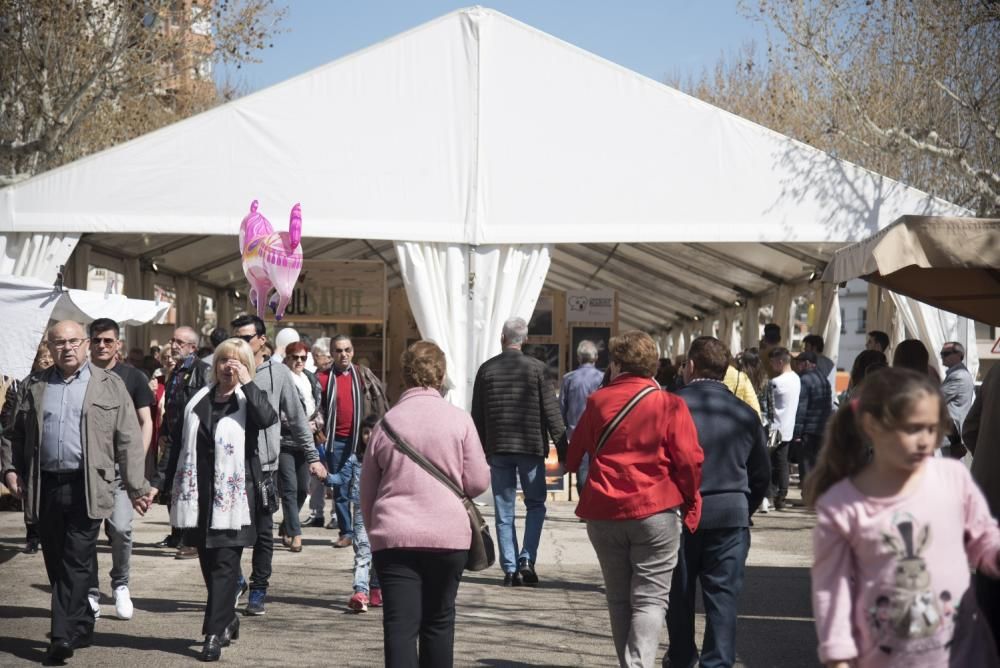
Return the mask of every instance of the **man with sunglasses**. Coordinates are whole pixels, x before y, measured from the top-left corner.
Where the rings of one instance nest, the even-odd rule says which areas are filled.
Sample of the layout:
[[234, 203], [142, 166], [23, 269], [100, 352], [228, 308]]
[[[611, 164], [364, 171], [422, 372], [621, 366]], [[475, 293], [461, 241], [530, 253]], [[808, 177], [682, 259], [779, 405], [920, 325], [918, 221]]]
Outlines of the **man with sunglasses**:
[[[152, 436], [152, 427], [151, 407], [154, 401], [147, 377], [143, 372], [118, 360], [122, 345], [119, 326], [113, 319], [100, 318], [89, 324], [90, 360], [92, 365], [115, 373], [123, 380], [136, 412], [142, 435], [143, 454], [147, 452]], [[130, 596], [129, 581], [132, 535], [133, 509], [126, 490], [122, 482], [119, 467], [115, 465], [114, 506], [111, 516], [105, 520], [105, 528], [111, 543], [112, 563], [110, 574], [116, 613], [120, 619], [127, 620], [132, 618], [134, 610]], [[100, 595], [97, 558], [95, 558], [91, 575], [90, 604], [95, 613], [95, 618], [100, 617]]]
[[951, 428], [945, 435], [945, 441], [941, 448], [941, 455], [961, 459], [967, 452], [962, 440], [963, 423], [972, 406], [975, 394], [973, 377], [964, 363], [965, 350], [963, 345], [957, 342], [944, 342], [940, 352], [941, 364], [946, 370], [945, 376], [941, 384], [941, 390], [950, 418]]
[[[248, 343], [255, 356], [256, 370], [253, 383], [265, 392], [272, 407], [282, 418], [270, 427], [259, 432], [258, 453], [261, 473], [270, 489], [275, 489], [275, 476], [279, 466], [279, 456], [282, 444], [281, 432], [283, 423], [288, 432], [285, 442], [285, 447], [293, 447], [303, 450], [311, 475], [325, 478], [327, 474], [316, 450], [311, 429], [291, 371], [283, 364], [272, 357], [265, 360], [266, 327], [258, 316], [247, 314], [238, 317], [231, 322], [233, 336], [242, 339]], [[257, 506], [251, 513], [256, 535], [252, 558], [252, 570], [249, 585], [250, 593], [245, 613], [254, 616], [266, 614], [264, 604], [272, 570], [273, 546], [273, 514], [276, 509], [277, 495], [259, 494]], [[260, 500], [271, 495], [266, 506]], [[241, 574], [241, 591], [246, 587]]]
[[[325, 405], [327, 462], [331, 472], [340, 472], [353, 460], [360, 441], [362, 421], [371, 414], [380, 420], [389, 407], [382, 383], [367, 366], [352, 364], [354, 351], [351, 339], [346, 335], [338, 334], [330, 341], [333, 363], [324, 399]], [[332, 545], [336, 548], [344, 548], [352, 545], [354, 537], [349, 488], [351, 476], [347, 476], [340, 486], [334, 486], [334, 509], [340, 536]]]
[[145, 513], [154, 496], [145, 479], [142, 436], [132, 403], [121, 377], [87, 362], [89, 343], [81, 324], [63, 320], [49, 329], [47, 342], [56, 366], [31, 377], [19, 402], [10, 431], [4, 434], [2, 445], [3, 478], [8, 488], [25, 502], [25, 518], [38, 524], [46, 569], [51, 587], [51, 630], [46, 662], [58, 664], [73, 656], [75, 650], [92, 645], [95, 615], [87, 600], [100, 525], [113, 512], [116, 462], [132, 505], [141, 514]]
[[[181, 428], [184, 408], [193, 396], [208, 383], [210, 367], [196, 356], [200, 337], [192, 327], [182, 326], [175, 329], [168, 343], [171, 355], [177, 364], [167, 381], [164, 399], [164, 414], [160, 432], [162, 446], [156, 475], [150, 483], [155, 490], [170, 490], [176, 472], [182, 439]], [[197, 549], [186, 544], [184, 530], [173, 529], [171, 534], [157, 545], [161, 547], [176, 547], [175, 559], [197, 559]]]

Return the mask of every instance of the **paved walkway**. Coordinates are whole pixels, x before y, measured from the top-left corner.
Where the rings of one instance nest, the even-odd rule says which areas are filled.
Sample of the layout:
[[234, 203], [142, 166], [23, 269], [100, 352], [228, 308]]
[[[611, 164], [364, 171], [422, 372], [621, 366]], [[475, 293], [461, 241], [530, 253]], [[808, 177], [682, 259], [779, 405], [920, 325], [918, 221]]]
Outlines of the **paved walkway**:
[[[572, 502], [550, 502], [538, 567], [542, 584], [536, 589], [499, 587], [499, 570], [466, 575], [460, 588], [455, 650], [457, 666], [611, 666], [616, 665], [599, 569], [583, 525], [575, 519]], [[376, 609], [358, 616], [345, 611], [350, 594], [352, 550], [330, 548], [331, 531], [307, 528], [303, 552], [295, 555], [277, 545], [266, 617], [243, 618], [240, 640], [224, 651], [223, 662], [269, 666], [347, 665], [368, 666], [381, 664], [381, 613]], [[151, 546], [167, 532], [166, 509], [157, 505], [146, 518], [137, 520], [131, 582], [136, 615], [129, 621], [116, 620], [107, 575], [111, 556], [105, 543], [100, 546], [101, 584], [105, 594], [93, 647], [78, 651], [69, 666], [162, 666], [193, 665], [200, 647], [199, 634], [205, 594], [197, 560], [175, 561], [170, 552]], [[739, 665], [754, 668], [816, 666], [809, 597], [810, 515], [797, 508], [756, 518], [738, 628]], [[40, 662], [47, 646], [49, 593], [41, 554], [21, 555], [23, 532], [20, 513], [0, 512], [0, 666], [22, 666]], [[244, 557], [244, 569], [249, 570], [249, 550]]]

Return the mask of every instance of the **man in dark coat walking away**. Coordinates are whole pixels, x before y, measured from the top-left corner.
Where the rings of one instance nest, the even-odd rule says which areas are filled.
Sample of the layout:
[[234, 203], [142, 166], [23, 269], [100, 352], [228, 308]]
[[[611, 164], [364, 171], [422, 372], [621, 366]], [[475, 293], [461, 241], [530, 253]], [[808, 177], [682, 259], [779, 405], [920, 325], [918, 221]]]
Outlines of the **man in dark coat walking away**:
[[[692, 666], [733, 666], [736, 657], [735, 642], [738, 598], [742, 588], [745, 564], [750, 545], [749, 519], [766, 495], [770, 480], [770, 466], [763, 427], [757, 413], [728, 390], [722, 380], [729, 364], [725, 345], [713, 337], [699, 337], [692, 342], [684, 369], [685, 385], [677, 393], [686, 404], [693, 418], [704, 455], [700, 492], [703, 500], [701, 520], [695, 532], [683, 531], [678, 563], [673, 573], [667, 616], [670, 645], [663, 666], [686, 668]], [[695, 590], [700, 580], [706, 614], [706, 629], [700, 656], [695, 641]]]
[[[512, 318], [504, 324], [501, 340], [502, 352], [484, 363], [478, 370], [473, 391], [472, 416], [491, 468], [491, 484], [495, 501], [497, 541], [499, 545], [500, 563], [505, 575], [504, 586], [537, 585], [538, 579], [534, 568], [546, 509], [545, 459], [549, 450], [549, 438], [558, 443], [564, 437], [565, 429], [557, 399], [546, 377], [545, 363], [520, 352], [527, 337], [527, 324], [523, 318]], [[519, 552], [514, 521], [517, 477], [521, 483], [526, 509], [525, 527], [522, 546]]]

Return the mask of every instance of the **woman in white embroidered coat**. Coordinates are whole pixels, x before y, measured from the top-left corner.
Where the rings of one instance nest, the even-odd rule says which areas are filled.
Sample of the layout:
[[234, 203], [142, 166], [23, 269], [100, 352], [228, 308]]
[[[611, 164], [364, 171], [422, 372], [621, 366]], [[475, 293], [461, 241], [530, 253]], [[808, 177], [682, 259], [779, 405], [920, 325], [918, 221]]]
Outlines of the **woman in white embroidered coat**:
[[208, 595], [202, 631], [206, 638], [200, 657], [203, 661], [219, 660], [222, 648], [239, 636], [239, 621], [234, 609], [238, 586], [239, 565], [244, 547], [253, 545], [256, 537], [251, 519], [256, 503], [261, 503], [254, 473], [259, 431], [277, 422], [278, 416], [271, 407], [264, 392], [252, 383], [255, 368], [252, 351], [246, 342], [233, 338], [225, 341], [216, 348], [213, 366], [213, 382], [193, 396], [185, 408], [181, 430], [183, 437], [177, 472], [172, 489], [171, 525], [191, 529]]

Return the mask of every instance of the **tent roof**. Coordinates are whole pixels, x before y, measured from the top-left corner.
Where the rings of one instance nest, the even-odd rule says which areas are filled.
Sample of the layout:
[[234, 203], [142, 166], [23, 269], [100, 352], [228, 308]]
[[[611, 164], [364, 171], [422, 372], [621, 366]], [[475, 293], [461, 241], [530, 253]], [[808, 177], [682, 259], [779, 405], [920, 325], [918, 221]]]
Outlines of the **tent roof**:
[[993, 325], [1000, 324], [1000, 219], [955, 218], [929, 218], [918, 216], [906, 216], [872, 237], [839, 250], [829, 263], [823, 276], [824, 281], [838, 283], [860, 277], [883, 287], [942, 309]]
[[[904, 214], [965, 215], [966, 211], [756, 125], [584, 51], [497, 12], [479, 7], [460, 10], [275, 86], [0, 191], [0, 230], [122, 233], [235, 234], [251, 200], [261, 199], [261, 210], [280, 230], [293, 203], [302, 202], [305, 234], [310, 237], [479, 243], [845, 242], [859, 240]], [[564, 257], [567, 267], [583, 261]]]

